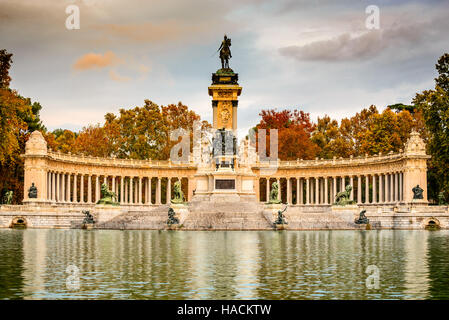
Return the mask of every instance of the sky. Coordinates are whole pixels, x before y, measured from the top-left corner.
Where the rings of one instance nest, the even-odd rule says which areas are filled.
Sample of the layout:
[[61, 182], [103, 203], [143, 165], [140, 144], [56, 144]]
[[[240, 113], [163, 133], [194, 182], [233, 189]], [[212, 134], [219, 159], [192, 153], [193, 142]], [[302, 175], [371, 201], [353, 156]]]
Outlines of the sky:
[[[326, 114], [337, 119], [348, 117], [373, 104], [381, 110], [390, 104], [411, 102], [416, 93], [434, 87], [435, 63], [442, 54], [449, 51], [449, 1], [445, 0], [378, 0], [237, 0], [152, 0], [148, 1], [136, 0], [0, 0], [0, 48], [13, 53], [12, 78], [11, 87], [42, 105], [41, 118], [48, 129], [64, 128], [78, 130], [90, 124], [103, 123], [106, 113], [143, 105], [146, 98], [160, 105], [182, 102], [212, 123], [212, 107], [207, 88], [211, 83], [211, 74], [221, 67], [217, 51], [225, 33], [232, 39], [230, 67], [239, 74], [239, 83], [243, 88], [238, 110], [238, 131], [243, 133], [259, 122], [261, 109], [299, 109], [309, 113], [314, 121]], [[80, 13], [80, 29], [66, 29], [66, 21], [72, 12], [66, 13], [66, 7], [76, 4]], [[372, 11], [366, 12], [366, 8], [373, 5], [379, 7], [379, 29], [367, 28], [366, 20], [372, 21]]]

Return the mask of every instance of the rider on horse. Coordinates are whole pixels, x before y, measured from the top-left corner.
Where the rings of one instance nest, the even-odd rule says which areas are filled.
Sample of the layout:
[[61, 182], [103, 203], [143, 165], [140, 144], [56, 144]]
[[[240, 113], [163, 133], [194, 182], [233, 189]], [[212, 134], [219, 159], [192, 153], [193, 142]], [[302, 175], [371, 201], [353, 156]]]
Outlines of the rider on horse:
[[228, 68], [229, 68], [229, 59], [232, 58], [231, 52], [230, 49], [231, 43], [231, 39], [227, 38], [226, 34], [225, 36], [224, 34], [224, 39], [219, 49], [218, 49], [220, 52], [220, 56], [222, 67], [223, 69]]

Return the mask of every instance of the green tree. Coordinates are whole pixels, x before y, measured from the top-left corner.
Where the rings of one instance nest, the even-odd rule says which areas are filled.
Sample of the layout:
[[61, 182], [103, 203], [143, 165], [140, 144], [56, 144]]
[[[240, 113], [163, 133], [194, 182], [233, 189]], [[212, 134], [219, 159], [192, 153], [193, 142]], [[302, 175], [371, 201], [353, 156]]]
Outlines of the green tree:
[[429, 183], [428, 194], [431, 199], [437, 199], [437, 195], [440, 191], [444, 191], [447, 198], [449, 191], [449, 85], [449, 56], [446, 52], [438, 61], [436, 66], [439, 76], [435, 79], [436, 83], [434, 90], [428, 90], [417, 94], [413, 102], [422, 110], [429, 137], [428, 142], [428, 152], [432, 157], [429, 162], [428, 179]]

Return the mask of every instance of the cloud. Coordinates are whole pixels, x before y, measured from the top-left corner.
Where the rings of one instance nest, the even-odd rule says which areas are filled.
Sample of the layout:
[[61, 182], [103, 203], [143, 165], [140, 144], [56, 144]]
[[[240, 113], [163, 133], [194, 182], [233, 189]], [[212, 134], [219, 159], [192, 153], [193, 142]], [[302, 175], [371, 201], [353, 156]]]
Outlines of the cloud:
[[124, 62], [123, 60], [119, 58], [111, 51], [108, 51], [103, 54], [91, 53], [86, 54], [77, 59], [73, 67], [76, 70], [82, 71], [92, 69], [99, 69], [112, 66], [115, 66]]
[[449, 23], [446, 16], [440, 13], [435, 15], [430, 19], [429, 18], [419, 21], [416, 19], [403, 19], [407, 22], [393, 22], [379, 30], [365, 30], [361, 29], [350, 32], [343, 32], [336, 36], [326, 39], [315, 40], [305, 44], [299, 45], [292, 45], [279, 48], [279, 53], [283, 56], [305, 61], [348, 61], [375, 57], [388, 50], [396, 55], [398, 49], [402, 52], [424, 47], [428, 43], [433, 44], [432, 40], [439, 41], [447, 37], [447, 30]]
[[109, 76], [112, 80], [120, 82], [127, 82], [131, 80], [131, 78], [129, 77], [119, 75], [116, 70], [110, 70], [109, 72]]

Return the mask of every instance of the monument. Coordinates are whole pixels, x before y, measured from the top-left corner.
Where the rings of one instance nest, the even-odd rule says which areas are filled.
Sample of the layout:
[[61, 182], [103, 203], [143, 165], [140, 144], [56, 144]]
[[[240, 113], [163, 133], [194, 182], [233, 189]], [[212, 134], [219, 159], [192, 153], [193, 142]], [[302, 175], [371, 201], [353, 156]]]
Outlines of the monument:
[[[224, 202], [257, 201], [255, 191], [255, 176], [249, 165], [238, 151], [237, 140], [237, 120], [238, 98], [243, 90], [238, 83], [238, 75], [229, 67], [229, 61], [232, 56], [230, 50], [231, 40], [225, 35], [219, 50], [222, 68], [212, 74], [212, 83], [207, 90], [212, 98], [213, 122], [212, 154], [210, 155], [211, 163], [203, 162], [199, 167], [196, 176], [196, 190], [193, 200]], [[196, 146], [197, 154], [204, 154], [205, 146]], [[249, 152], [255, 154], [255, 150], [248, 146]]]

